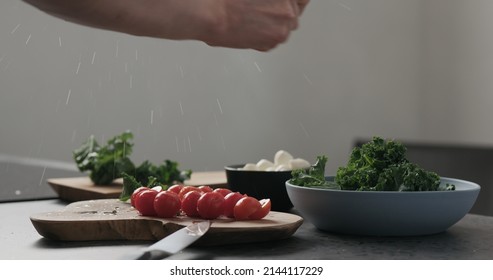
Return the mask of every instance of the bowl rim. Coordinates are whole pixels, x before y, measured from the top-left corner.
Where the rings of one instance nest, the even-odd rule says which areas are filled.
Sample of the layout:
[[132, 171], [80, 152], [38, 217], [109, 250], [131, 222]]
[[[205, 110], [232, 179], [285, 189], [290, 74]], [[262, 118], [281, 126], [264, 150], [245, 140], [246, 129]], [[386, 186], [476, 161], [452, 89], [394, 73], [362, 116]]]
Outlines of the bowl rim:
[[[453, 191], [449, 191], [445, 190], [441, 191], [363, 191], [345, 190], [322, 188], [317, 188], [316, 186], [310, 187], [295, 185], [289, 182], [291, 179], [287, 180], [285, 184], [287, 188], [303, 189], [317, 191], [333, 192], [342, 193], [354, 193], [370, 195], [380, 194], [387, 195], [392, 195], [390, 194], [399, 195], [422, 195], [451, 193], [464, 192], [473, 192], [480, 191], [481, 188], [480, 185], [474, 182], [461, 179], [452, 178], [448, 177], [440, 177], [442, 181], [447, 180], [445, 181], [460, 183], [465, 185], [468, 187], [465, 189], [457, 189]], [[336, 176], [326, 176], [326, 178], [333, 178]]]
[[234, 172], [241, 172], [250, 173], [248, 172], [255, 173], [267, 173], [278, 174], [291, 173], [292, 171], [293, 170], [275, 171], [257, 170], [246, 170], [238, 169], [241, 167], [245, 165], [246, 164], [234, 164], [225, 166], [224, 165], [224, 169], [227, 171]]

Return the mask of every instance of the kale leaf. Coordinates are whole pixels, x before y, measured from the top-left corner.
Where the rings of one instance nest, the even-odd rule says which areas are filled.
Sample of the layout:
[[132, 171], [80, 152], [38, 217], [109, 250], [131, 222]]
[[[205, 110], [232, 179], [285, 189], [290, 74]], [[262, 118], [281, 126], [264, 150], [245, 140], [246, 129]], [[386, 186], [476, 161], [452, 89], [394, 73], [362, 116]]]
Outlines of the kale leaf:
[[73, 151], [73, 156], [78, 168], [82, 172], [89, 171], [91, 180], [97, 185], [107, 185], [112, 183], [114, 179], [121, 177], [122, 172], [130, 172], [136, 168], [128, 157], [132, 152], [133, 143], [131, 141], [133, 138], [133, 134], [127, 131], [108, 140], [106, 145], [102, 146], [98, 144], [93, 135], [79, 148]]
[[415, 164], [410, 162], [406, 157], [406, 149], [403, 144], [392, 140], [387, 141], [379, 137], [374, 137], [371, 141], [353, 149], [347, 165], [339, 168], [336, 173], [335, 182], [344, 190], [379, 191], [422, 191], [453, 190], [454, 186], [440, 187], [440, 178], [435, 172], [427, 171]]
[[[190, 178], [192, 170], [179, 171], [178, 167], [178, 163], [170, 160], [165, 160], [163, 164], [159, 165], [155, 165], [146, 160], [137, 167], [130, 158], [133, 149], [133, 134], [128, 131], [114, 137], [107, 141], [106, 145], [102, 146], [98, 144], [93, 135], [77, 149], [73, 151], [73, 156], [78, 168], [82, 172], [90, 172], [89, 176], [95, 185], [106, 185], [110, 184], [117, 178], [124, 177], [124, 188], [122, 196], [126, 197], [131, 190], [135, 189], [134, 183], [137, 182], [141, 186], [145, 186], [161, 184], [166, 185], [184, 181]], [[125, 190], [125, 181], [128, 187]], [[129, 178], [133, 176], [134, 182]]]
[[307, 170], [303, 169], [296, 169], [292, 171], [292, 177], [289, 182], [294, 185], [300, 186], [311, 187], [325, 188], [334, 189], [340, 189], [338, 185], [330, 181], [326, 181], [325, 174], [325, 167], [327, 160], [326, 156], [317, 156], [317, 162]]

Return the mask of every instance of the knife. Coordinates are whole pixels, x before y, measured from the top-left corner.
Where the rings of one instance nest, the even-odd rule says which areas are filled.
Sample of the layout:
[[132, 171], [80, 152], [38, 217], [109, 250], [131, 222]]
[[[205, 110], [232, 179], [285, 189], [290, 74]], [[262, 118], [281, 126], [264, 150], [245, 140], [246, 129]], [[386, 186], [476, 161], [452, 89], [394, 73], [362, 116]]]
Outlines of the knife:
[[144, 249], [142, 253], [135, 259], [139, 260], [157, 260], [166, 258], [182, 250], [197, 240], [207, 232], [210, 227], [210, 220], [194, 223], [175, 232], [165, 237], [159, 241]]

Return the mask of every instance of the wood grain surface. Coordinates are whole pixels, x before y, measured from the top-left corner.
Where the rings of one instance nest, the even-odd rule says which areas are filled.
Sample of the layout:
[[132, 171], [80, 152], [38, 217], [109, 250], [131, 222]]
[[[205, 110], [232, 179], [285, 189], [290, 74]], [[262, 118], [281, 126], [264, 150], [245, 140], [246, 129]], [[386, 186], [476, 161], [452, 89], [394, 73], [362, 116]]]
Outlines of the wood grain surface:
[[[116, 199], [101, 199], [75, 202], [68, 205], [61, 211], [41, 213], [31, 215], [30, 220], [39, 234], [48, 239], [64, 241], [126, 240], [158, 240], [200, 219], [183, 216], [167, 219], [141, 216], [130, 204]], [[301, 217], [293, 214], [271, 211], [264, 219], [251, 221], [238, 221], [228, 218], [221, 218], [213, 220], [210, 230], [200, 239], [194, 245], [208, 246], [257, 242], [284, 239], [293, 235], [303, 222]]]

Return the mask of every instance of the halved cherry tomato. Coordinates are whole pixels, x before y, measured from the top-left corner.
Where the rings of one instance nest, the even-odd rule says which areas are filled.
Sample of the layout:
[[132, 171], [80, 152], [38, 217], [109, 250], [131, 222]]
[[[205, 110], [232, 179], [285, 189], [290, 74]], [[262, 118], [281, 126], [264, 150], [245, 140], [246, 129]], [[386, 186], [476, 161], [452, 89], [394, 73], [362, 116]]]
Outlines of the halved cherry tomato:
[[200, 216], [205, 219], [215, 219], [224, 213], [224, 200], [225, 200], [223, 195], [217, 192], [209, 192], [201, 195], [197, 202], [197, 209]]
[[166, 190], [174, 192], [177, 194], [179, 194], [179, 193], [184, 186], [182, 185], [176, 184], [171, 186]]
[[140, 187], [135, 190], [134, 191], [131, 196], [130, 200], [131, 204], [131, 206], [135, 207], [135, 205], [136, 195], [140, 192], [145, 190], [149, 190], [149, 188], [147, 187], [142, 186]]
[[261, 205], [261, 208], [260, 208], [255, 212], [249, 216], [249, 219], [254, 220], [259, 220], [265, 217], [270, 212], [271, 208], [271, 200], [269, 199], [263, 199], [259, 201]]
[[185, 186], [183, 187], [182, 187], [179, 193], [180, 202], [182, 200], [183, 200], [184, 195], [188, 192], [193, 191], [198, 191], [199, 189], [197, 187], [193, 186]]
[[181, 202], [181, 208], [184, 213], [188, 216], [193, 217], [199, 217], [199, 214], [197, 208], [197, 203], [202, 194], [200, 191], [190, 191], [185, 194]]
[[146, 216], [156, 216], [156, 213], [154, 209], [154, 200], [158, 192], [154, 190], [150, 189], [146, 190], [144, 190], [138, 193], [135, 198], [135, 208], [139, 211], [141, 215]]
[[222, 188], [217, 188], [212, 191], [215, 192], [219, 193], [224, 197], [228, 194], [232, 192], [230, 189]]
[[252, 197], [243, 197], [235, 204], [234, 209], [234, 216], [236, 220], [249, 220], [251, 215], [255, 213], [262, 207], [259, 201], [256, 199]]
[[158, 217], [164, 218], [168, 218], [173, 217], [177, 215], [181, 207], [180, 199], [177, 194], [171, 191], [160, 191], [155, 197], [153, 202], [153, 206], [156, 213]]
[[244, 197], [245, 196], [238, 192], [231, 192], [225, 196], [224, 210], [224, 214], [225, 216], [230, 218], [234, 218], [234, 208], [236, 204], [240, 199]]

